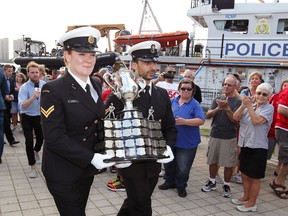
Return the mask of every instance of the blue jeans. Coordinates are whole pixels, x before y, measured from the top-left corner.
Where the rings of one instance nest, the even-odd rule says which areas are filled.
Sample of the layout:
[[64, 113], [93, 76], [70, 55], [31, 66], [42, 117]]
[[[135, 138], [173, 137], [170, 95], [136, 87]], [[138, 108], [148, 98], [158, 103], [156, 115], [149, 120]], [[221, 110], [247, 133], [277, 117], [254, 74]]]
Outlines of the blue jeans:
[[0, 110], [0, 158], [2, 157], [4, 145], [4, 110]]
[[165, 173], [164, 178], [166, 183], [169, 184], [175, 184], [176, 188], [185, 188], [187, 187], [187, 183], [189, 179], [189, 175], [194, 159], [195, 158], [198, 146], [196, 147], [191, 149], [175, 148], [173, 152], [174, 154], [174, 160], [168, 164], [164, 164], [165, 169]]

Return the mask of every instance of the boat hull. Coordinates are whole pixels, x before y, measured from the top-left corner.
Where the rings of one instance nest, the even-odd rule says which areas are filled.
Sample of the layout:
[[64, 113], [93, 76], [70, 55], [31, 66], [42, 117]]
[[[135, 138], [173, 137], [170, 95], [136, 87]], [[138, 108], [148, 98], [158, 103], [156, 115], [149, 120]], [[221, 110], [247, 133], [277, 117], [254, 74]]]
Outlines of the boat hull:
[[127, 45], [132, 46], [138, 43], [149, 40], [154, 40], [160, 43], [162, 48], [176, 46], [183, 42], [183, 41], [189, 37], [189, 33], [186, 31], [178, 31], [169, 33], [149, 34], [129, 35], [120, 36], [116, 37], [113, 41], [117, 44], [122, 45]]
[[[63, 57], [58, 57], [49, 56], [45, 57], [17, 57], [13, 60], [15, 64], [20, 65], [22, 69], [26, 68], [27, 64], [31, 61], [34, 61], [39, 64], [43, 64], [51, 71], [54, 69], [58, 69], [63, 66], [64, 66], [64, 61]], [[118, 60], [119, 56], [119, 54], [115, 52], [107, 52], [105, 53], [101, 53], [96, 55], [96, 63], [94, 67], [93, 72], [97, 72], [99, 69], [108, 65], [112, 65]]]

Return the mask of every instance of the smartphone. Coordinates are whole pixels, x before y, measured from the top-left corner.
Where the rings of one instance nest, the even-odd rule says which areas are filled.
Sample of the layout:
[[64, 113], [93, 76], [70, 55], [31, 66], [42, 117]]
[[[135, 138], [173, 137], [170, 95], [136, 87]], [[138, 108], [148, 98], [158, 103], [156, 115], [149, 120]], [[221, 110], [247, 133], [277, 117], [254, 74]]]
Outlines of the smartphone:
[[165, 78], [174, 78], [174, 74], [170, 73], [166, 73], [162, 76]]

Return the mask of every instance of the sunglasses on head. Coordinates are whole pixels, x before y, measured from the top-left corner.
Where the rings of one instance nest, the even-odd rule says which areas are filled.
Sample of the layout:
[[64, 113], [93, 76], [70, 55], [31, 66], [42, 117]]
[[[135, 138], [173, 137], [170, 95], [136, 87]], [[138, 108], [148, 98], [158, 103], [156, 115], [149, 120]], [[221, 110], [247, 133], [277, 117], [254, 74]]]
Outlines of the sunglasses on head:
[[267, 97], [269, 95], [267, 93], [261, 92], [256, 92], [256, 93], [258, 96], [263, 95], [261, 96]]
[[183, 87], [179, 88], [183, 91], [192, 91], [194, 89], [190, 88], [186, 88]]
[[171, 73], [176, 74], [176, 71], [167, 71], [167, 73]]

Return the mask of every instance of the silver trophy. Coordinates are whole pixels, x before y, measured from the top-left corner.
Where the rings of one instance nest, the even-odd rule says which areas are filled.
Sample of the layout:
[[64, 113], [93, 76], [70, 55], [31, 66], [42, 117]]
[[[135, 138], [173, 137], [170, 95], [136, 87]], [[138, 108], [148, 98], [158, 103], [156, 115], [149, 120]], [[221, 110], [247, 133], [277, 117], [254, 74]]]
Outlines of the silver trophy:
[[[109, 112], [104, 120], [105, 136], [105, 142], [106, 154], [113, 155], [113, 158], [106, 161], [122, 162], [155, 160], [166, 157], [163, 155], [166, 148], [166, 142], [163, 136], [161, 128], [161, 122], [154, 120], [153, 111], [154, 113], [153, 106], [149, 110], [149, 114], [148, 118], [143, 118], [143, 115], [140, 111], [133, 107], [133, 102], [137, 97], [141, 97], [139, 94], [145, 89], [146, 83], [143, 79], [136, 76], [131, 70], [125, 69], [120, 69], [119, 71], [113, 74], [107, 74], [103, 76], [106, 83], [111, 87], [113, 92], [117, 97], [120, 100], [124, 103], [124, 109], [118, 113], [114, 114], [115, 108], [112, 103], [109, 108]], [[112, 80], [112, 84], [108, 79]]]
[[[127, 69], [121, 68], [119, 71], [113, 74], [107, 73], [109, 74], [104, 74], [103, 78], [104, 78], [105, 82], [109, 85], [113, 92], [117, 97], [120, 100], [124, 103], [124, 107], [123, 111], [122, 111], [124, 115], [123, 118], [127, 118], [136, 117], [139, 115], [138, 117], [142, 117], [142, 113], [137, 111], [137, 109], [133, 107], [133, 102], [145, 88], [146, 84], [144, 79], [137, 76], [133, 71]], [[111, 112], [107, 115], [110, 119], [113, 114], [115, 117], [115, 114]], [[114, 111], [113, 107], [109, 107], [109, 111], [113, 110], [114, 113]], [[109, 76], [113, 83], [109, 82], [108, 77]], [[140, 91], [139, 89], [140, 86]]]

